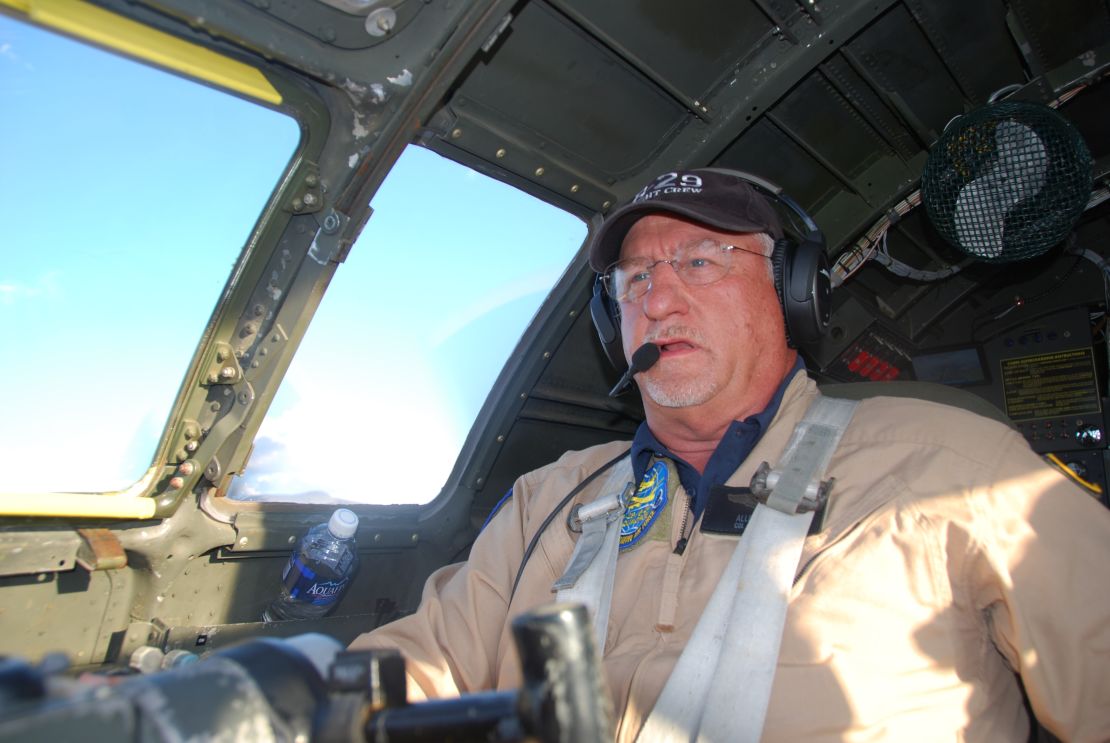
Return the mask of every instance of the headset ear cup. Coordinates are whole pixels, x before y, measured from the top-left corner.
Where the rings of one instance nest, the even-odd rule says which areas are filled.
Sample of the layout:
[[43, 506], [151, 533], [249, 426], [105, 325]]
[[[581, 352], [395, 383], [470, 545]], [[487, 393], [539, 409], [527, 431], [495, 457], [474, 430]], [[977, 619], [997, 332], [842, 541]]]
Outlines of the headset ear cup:
[[599, 274], [595, 279], [590, 305], [591, 318], [598, 334], [598, 338], [607, 357], [612, 365], [622, 374], [627, 367], [620, 331], [620, 322], [618, 308], [606, 292], [602, 278]]
[[786, 338], [789, 346], [794, 347], [791, 330], [791, 314], [788, 310], [788, 294], [785, 288], [790, 285], [791, 271], [791, 266], [793, 259], [793, 244], [789, 239], [781, 238], [775, 241], [771, 259], [775, 289], [783, 312]]
[[831, 311], [831, 283], [827, 257], [821, 243], [807, 240], [800, 243], [794, 248], [793, 255], [784, 272], [784, 306], [790, 338], [794, 344], [807, 344], [817, 342], [823, 334], [829, 322]]

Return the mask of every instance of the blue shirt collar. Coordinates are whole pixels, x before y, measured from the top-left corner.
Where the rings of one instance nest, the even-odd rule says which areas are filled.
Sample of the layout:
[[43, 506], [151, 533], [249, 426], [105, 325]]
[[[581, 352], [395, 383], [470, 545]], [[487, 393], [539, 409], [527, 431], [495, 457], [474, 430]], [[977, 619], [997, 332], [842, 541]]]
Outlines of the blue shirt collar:
[[767, 428], [779, 409], [786, 387], [798, 371], [806, 369], [803, 360], [798, 356], [795, 366], [784, 378], [764, 410], [741, 421], [732, 422], [707, 464], [704, 472], [700, 473], [692, 466], [672, 453], [660, 443], [645, 421], [639, 427], [634, 437], [631, 450], [634, 477], [637, 483], [641, 480], [653, 457], [666, 457], [675, 463], [683, 487], [691, 498], [691, 509], [696, 519], [703, 510], [711, 487], [725, 482], [748, 456]]

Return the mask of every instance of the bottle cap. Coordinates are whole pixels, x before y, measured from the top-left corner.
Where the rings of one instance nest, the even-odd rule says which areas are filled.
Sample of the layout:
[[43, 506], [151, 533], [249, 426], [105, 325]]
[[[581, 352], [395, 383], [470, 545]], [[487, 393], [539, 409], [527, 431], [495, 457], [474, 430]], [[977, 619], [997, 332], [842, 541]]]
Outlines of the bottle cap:
[[359, 522], [357, 515], [351, 510], [344, 508], [340, 508], [333, 513], [328, 523], [328, 529], [336, 538], [345, 539], [354, 536]]

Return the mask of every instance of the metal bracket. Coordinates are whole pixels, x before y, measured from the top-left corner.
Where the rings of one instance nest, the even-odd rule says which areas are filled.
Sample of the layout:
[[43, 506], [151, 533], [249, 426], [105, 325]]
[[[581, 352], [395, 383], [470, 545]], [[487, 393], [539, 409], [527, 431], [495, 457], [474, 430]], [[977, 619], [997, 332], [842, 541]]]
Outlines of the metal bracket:
[[284, 208], [294, 214], [305, 214], [318, 212], [323, 206], [324, 200], [323, 189], [319, 174], [319, 169], [317, 165], [306, 161], [298, 171], [299, 178], [292, 184], [289, 190], [290, 197]]
[[111, 530], [104, 528], [89, 528], [76, 530], [83, 540], [79, 547], [76, 556], [76, 562], [90, 572], [102, 570], [119, 569], [127, 566], [127, 559], [126, 554], [117, 536]]
[[223, 342], [216, 342], [213, 355], [207, 367], [207, 371], [203, 384], [210, 386], [235, 384], [243, 380], [243, 371], [230, 345]]
[[[835, 477], [824, 481], [808, 483], [805, 493], [799, 502], [796, 513], [805, 513], [822, 509], [826, 504], [832, 488], [835, 482]], [[772, 470], [769, 464], [765, 461], [760, 464], [752, 478], [749, 486], [754, 497], [762, 504], [767, 504], [768, 499], [778, 482], [781, 473], [776, 470]]]
[[345, 238], [347, 226], [350, 220], [349, 216], [335, 210], [329, 210], [324, 217], [318, 230], [308, 250], [308, 257], [320, 265], [325, 266], [329, 263], [342, 263], [346, 258], [352, 244], [349, 237]]
[[171, 455], [171, 463], [180, 464], [192, 457], [199, 447], [201, 435], [201, 427], [197, 421], [190, 419], [185, 419], [181, 424]]

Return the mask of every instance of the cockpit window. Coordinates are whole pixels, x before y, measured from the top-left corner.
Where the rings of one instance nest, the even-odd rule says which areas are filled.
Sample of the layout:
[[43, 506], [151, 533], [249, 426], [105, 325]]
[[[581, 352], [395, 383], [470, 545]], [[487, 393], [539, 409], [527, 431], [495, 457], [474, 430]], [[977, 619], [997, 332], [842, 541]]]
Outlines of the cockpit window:
[[587, 231], [583, 221], [548, 204], [419, 147], [407, 149], [373, 200], [373, 216], [329, 287], [259, 431], [246, 472], [233, 483], [229, 496], [237, 499], [305, 502], [428, 503], [446, 482], [466, 436], [495, 379], [534, 314], [580, 246]]
[[291, 118], [251, 102], [0, 15], [0, 205], [5, 219], [0, 253], [0, 492], [109, 491], [126, 489], [147, 471], [182, 379], [227, 278], [263, 206], [298, 144], [301, 130]]

